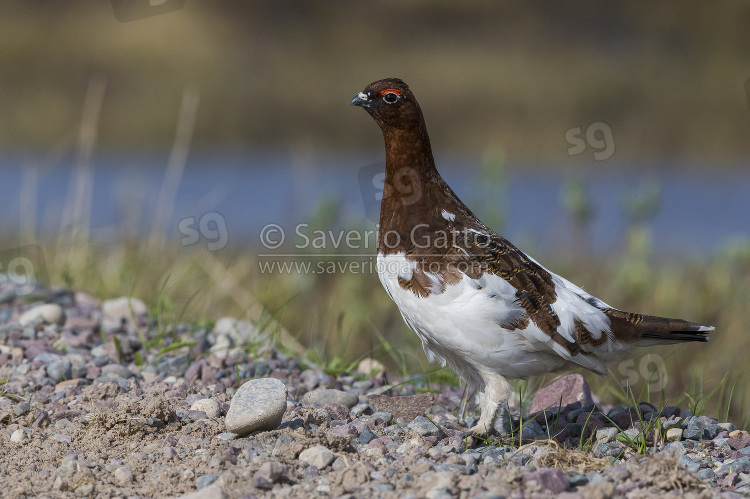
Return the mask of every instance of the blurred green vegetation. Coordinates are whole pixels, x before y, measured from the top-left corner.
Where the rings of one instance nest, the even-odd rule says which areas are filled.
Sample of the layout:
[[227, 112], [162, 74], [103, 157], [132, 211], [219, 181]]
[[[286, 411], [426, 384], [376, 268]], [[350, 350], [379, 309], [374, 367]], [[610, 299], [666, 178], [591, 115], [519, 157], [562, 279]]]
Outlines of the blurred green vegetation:
[[671, 0], [654, 4], [583, 1], [492, 2], [394, 1], [357, 5], [341, 1], [313, 2], [241, 2], [188, 0], [181, 11], [127, 23], [115, 21], [110, 2], [5, 0], [0, 5], [0, 110], [0, 143], [4, 148], [49, 149], [77, 125], [86, 89], [93, 74], [108, 81], [99, 130], [99, 148], [127, 151], [157, 149], [170, 144], [183, 88], [194, 84], [202, 95], [193, 144], [203, 148], [242, 148], [290, 150], [380, 150], [380, 138], [370, 122], [346, 108], [350, 97], [369, 82], [387, 76], [401, 76], [413, 87], [422, 104], [436, 148], [480, 157], [488, 146], [502, 145], [511, 160], [591, 161], [591, 150], [570, 160], [564, 131], [602, 121], [611, 127], [616, 144], [615, 161], [659, 159], [716, 165], [745, 161], [750, 118], [743, 86], [750, 73], [750, 3], [729, 1]]

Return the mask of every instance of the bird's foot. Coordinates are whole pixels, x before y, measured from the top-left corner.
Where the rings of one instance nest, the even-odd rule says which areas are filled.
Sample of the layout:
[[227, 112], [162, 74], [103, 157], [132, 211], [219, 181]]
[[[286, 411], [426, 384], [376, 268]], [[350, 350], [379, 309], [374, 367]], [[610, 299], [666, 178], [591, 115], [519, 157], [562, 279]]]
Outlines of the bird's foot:
[[466, 434], [470, 436], [482, 437], [486, 437], [493, 433], [494, 427], [490, 424], [485, 421], [484, 422], [480, 420], [480, 422], [474, 426], [466, 430]]

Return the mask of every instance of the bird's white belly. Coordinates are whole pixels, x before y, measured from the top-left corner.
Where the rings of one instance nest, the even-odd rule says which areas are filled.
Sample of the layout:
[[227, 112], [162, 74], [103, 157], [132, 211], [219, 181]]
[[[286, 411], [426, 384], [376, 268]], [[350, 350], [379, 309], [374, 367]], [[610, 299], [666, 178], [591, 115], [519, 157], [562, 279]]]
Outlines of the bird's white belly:
[[545, 342], [550, 337], [543, 333], [532, 323], [522, 332], [505, 329], [499, 325], [523, 313], [523, 309], [515, 301], [515, 288], [504, 280], [491, 276], [485, 282], [483, 277], [477, 281], [465, 276], [458, 283], [446, 286], [441, 290], [437, 281], [434, 290], [424, 298], [399, 285], [398, 278], [410, 279], [414, 263], [401, 254], [382, 255], [378, 254], [378, 271], [381, 282], [400, 310], [406, 322], [419, 336], [429, 360], [450, 364], [465, 381], [475, 381], [479, 371], [493, 372], [511, 378], [523, 378], [556, 370], [566, 365], [568, 361], [552, 353]]

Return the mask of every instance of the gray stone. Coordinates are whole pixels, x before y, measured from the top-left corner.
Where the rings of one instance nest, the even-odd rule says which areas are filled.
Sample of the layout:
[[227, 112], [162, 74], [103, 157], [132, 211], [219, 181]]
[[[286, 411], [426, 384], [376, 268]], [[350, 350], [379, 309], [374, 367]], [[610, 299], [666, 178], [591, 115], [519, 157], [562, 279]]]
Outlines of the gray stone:
[[133, 481], [133, 475], [131, 470], [128, 467], [122, 466], [115, 469], [114, 474], [115, 479], [120, 486], [125, 486], [129, 484]]
[[518, 466], [524, 466], [533, 458], [530, 455], [517, 453], [517, 454], [512, 455], [509, 459], [510, 462]]
[[664, 430], [667, 430], [671, 428], [676, 427], [683, 429], [685, 429], [681, 427], [687, 425], [683, 423], [681, 426], [680, 424], [680, 420], [671, 420], [664, 422], [662, 426]]
[[102, 327], [107, 330], [120, 328], [123, 322], [128, 326], [132, 328], [135, 323], [141, 324], [147, 316], [148, 310], [144, 302], [136, 298], [123, 296], [118, 298], [107, 300], [102, 304]]
[[176, 377], [183, 377], [189, 366], [189, 353], [184, 353], [169, 357], [162, 357], [159, 361], [157, 368], [160, 373], [165, 374], [172, 375]]
[[600, 453], [603, 455], [607, 455], [611, 452], [611, 448], [605, 443], [600, 441], [595, 444], [593, 448], [594, 453]]
[[220, 433], [214, 438], [225, 441], [230, 441], [235, 439], [239, 436], [237, 434], [229, 432], [222, 432], [224, 433]]
[[638, 437], [642, 436], [642, 432], [640, 429], [636, 428], [632, 428], [630, 429], [625, 431], [621, 433], [623, 433], [632, 439], [638, 438]]
[[684, 444], [678, 441], [668, 443], [664, 448], [664, 451], [670, 454], [671, 456], [676, 457], [682, 456], [686, 454], [687, 450]]
[[24, 327], [39, 323], [46, 324], [55, 324], [62, 325], [65, 321], [65, 315], [61, 306], [56, 304], [51, 303], [34, 306], [22, 314], [18, 320], [19, 323]]
[[611, 427], [613, 428], [602, 428], [597, 430], [596, 435], [596, 440], [601, 442], [608, 443], [614, 441], [616, 436], [619, 432], [618, 428]]
[[733, 431], [737, 430], [737, 428], [734, 424], [730, 423], [726, 422], [728, 423], [718, 423], [718, 426], [724, 431], [726, 431], [730, 433]]
[[569, 481], [572, 487], [579, 487], [585, 485], [589, 482], [589, 477], [583, 474], [577, 474], [579, 475], [574, 475], [570, 477], [569, 476]]
[[683, 432], [683, 438], [691, 440], [699, 440], [704, 437], [704, 424], [695, 417], [693, 417], [689, 422], [686, 428]]
[[569, 489], [570, 487], [570, 482], [564, 472], [558, 468], [548, 468], [524, 474], [522, 478], [524, 484], [535, 481], [543, 488], [548, 490], [555, 494], [558, 494]]
[[21, 416], [26, 413], [29, 412], [31, 407], [29, 403], [25, 401], [19, 403], [15, 406], [13, 410], [13, 414], [16, 416]]
[[135, 375], [124, 366], [116, 363], [106, 365], [101, 368], [101, 375], [103, 376], [118, 377], [126, 379]]
[[521, 431], [522, 437], [526, 439], [534, 439], [541, 436], [546, 435], [546, 433], [539, 423], [533, 420], [523, 422], [523, 427]]
[[203, 489], [211, 485], [219, 479], [222, 473], [210, 473], [203, 475], [197, 479], [197, 489]]
[[718, 449], [722, 449], [727, 451], [731, 451], [732, 449], [730, 445], [728, 443], [728, 439], [724, 438], [717, 438], [713, 440], [713, 442], [714, 448]]
[[266, 490], [273, 488], [273, 484], [278, 482], [284, 470], [284, 466], [280, 463], [276, 461], [269, 461], [264, 463], [254, 475], [252, 481], [253, 486], [259, 488]]
[[383, 483], [376, 483], [372, 485], [371, 486], [372, 490], [377, 493], [386, 494], [395, 490], [395, 486], [391, 484]]
[[720, 467], [720, 468], [717, 472], [719, 475], [732, 472], [743, 473], [750, 473], [750, 457], [746, 456], [743, 456], [729, 463], [726, 463]]
[[65, 418], [61, 418], [63, 419], [58, 420], [54, 423], [54, 427], [58, 429], [68, 427], [72, 425], [71, 421]]
[[631, 477], [631, 474], [627, 467], [623, 465], [618, 465], [614, 466], [611, 466], [603, 471], [603, 475], [612, 477], [614, 480], [619, 482], [624, 481]]
[[363, 431], [359, 437], [359, 442], [362, 444], [366, 444], [370, 443], [374, 439], [378, 438], [376, 434], [372, 432], [369, 428], [366, 427]]
[[466, 428], [471, 428], [477, 424], [479, 420], [479, 418], [471, 416], [458, 420], [458, 424]]
[[213, 484], [205, 488], [189, 493], [182, 495], [177, 499], [227, 499], [228, 497], [224, 491], [222, 487], [217, 484]]
[[28, 439], [27, 433], [23, 430], [22, 429], [18, 429], [14, 431], [13, 432], [10, 438], [11, 442], [16, 444], [20, 444], [24, 442]]
[[[234, 345], [233, 341], [231, 337], [225, 334], [220, 334], [222, 335], [217, 335], [214, 343], [210, 350], [213, 356], [218, 358], [225, 359], [228, 355], [230, 350]], [[265, 376], [265, 374], [261, 374], [260, 376]]]
[[239, 388], [233, 397], [225, 419], [226, 431], [242, 436], [257, 430], [270, 430], [277, 429], [280, 425], [286, 408], [287, 388], [280, 380], [273, 378], [262, 378], [248, 381]]
[[358, 364], [357, 371], [367, 376], [371, 376], [378, 377], [384, 373], [385, 369], [382, 363], [374, 359], [370, 358], [365, 358]]
[[335, 457], [334, 453], [324, 446], [321, 445], [309, 448], [299, 454], [299, 460], [308, 464], [314, 466], [320, 470], [322, 470], [334, 461]]
[[230, 337], [234, 344], [239, 345], [250, 343], [258, 343], [267, 337], [259, 331], [258, 327], [246, 321], [237, 319], [230, 317], [221, 317], [216, 323], [213, 330], [214, 336], [225, 335]]
[[271, 490], [275, 484], [267, 478], [256, 473], [253, 477], [251, 482], [254, 487], [263, 490]]
[[685, 468], [689, 471], [693, 472], [697, 472], [700, 468], [700, 464], [695, 462], [691, 458], [686, 455], [678, 457], [678, 464]]
[[66, 444], [71, 444], [71, 437], [70, 435], [62, 434], [54, 434], [52, 437], [55, 441]]
[[375, 412], [374, 408], [368, 403], [364, 403], [362, 404], [358, 404], [350, 409], [350, 416], [355, 419], [360, 417], [364, 415], [370, 415]]
[[704, 426], [703, 435], [704, 439], [712, 440], [720, 433], [721, 429], [717, 424], [709, 424]]
[[371, 388], [372, 388], [373, 384], [372, 381], [368, 380], [362, 380], [360, 381], [356, 381], [352, 384], [352, 388], [356, 389], [361, 392], [359, 393], [364, 393]]
[[393, 414], [386, 412], [375, 412], [370, 416], [370, 420], [374, 422], [378, 420], [382, 420], [386, 425], [389, 425], [393, 420]]
[[715, 478], [716, 477], [716, 473], [710, 468], [703, 468], [705, 469], [700, 469], [697, 473], [698, 476], [702, 479], [706, 479], [706, 480]]
[[439, 436], [442, 432], [438, 426], [425, 416], [417, 416], [412, 422], [408, 424], [407, 428], [408, 428], [423, 436]]
[[202, 399], [193, 403], [190, 408], [191, 411], [202, 411], [206, 414], [207, 418], [212, 419], [220, 416], [221, 412], [218, 402], [212, 399]]
[[259, 378], [268, 376], [271, 372], [271, 369], [268, 363], [262, 360], [257, 360], [254, 365], [255, 372], [255, 376]]
[[358, 398], [356, 395], [338, 390], [330, 389], [318, 389], [306, 393], [303, 397], [303, 403], [307, 405], [324, 405], [330, 403], [341, 405], [351, 409], [358, 403]]
[[666, 433], [666, 440], [669, 442], [679, 442], [682, 438], [683, 434], [683, 430], [679, 428], [669, 428]]
[[47, 377], [51, 378], [55, 382], [72, 378], [72, 363], [65, 357], [61, 356], [46, 365]]

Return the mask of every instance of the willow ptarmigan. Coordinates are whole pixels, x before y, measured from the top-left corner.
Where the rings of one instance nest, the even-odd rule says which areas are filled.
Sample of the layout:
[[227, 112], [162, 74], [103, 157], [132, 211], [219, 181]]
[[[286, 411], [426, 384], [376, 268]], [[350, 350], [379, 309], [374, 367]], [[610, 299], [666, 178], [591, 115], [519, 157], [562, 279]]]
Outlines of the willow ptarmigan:
[[499, 406], [508, 399], [512, 390], [506, 379], [525, 378], [580, 366], [604, 376], [609, 364], [624, 357], [636, 347], [691, 341], [706, 341], [711, 327], [680, 320], [624, 312], [612, 307], [563, 278], [551, 272], [481, 222], [444, 181], [436, 169], [421, 109], [406, 83], [392, 77], [371, 83], [349, 103], [364, 108], [382, 129], [386, 151], [385, 184], [379, 222], [377, 266], [381, 282], [398, 307], [407, 325], [419, 335], [428, 360], [450, 365], [467, 384], [478, 388], [481, 416], [471, 433], [485, 433], [491, 429]]

